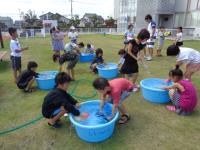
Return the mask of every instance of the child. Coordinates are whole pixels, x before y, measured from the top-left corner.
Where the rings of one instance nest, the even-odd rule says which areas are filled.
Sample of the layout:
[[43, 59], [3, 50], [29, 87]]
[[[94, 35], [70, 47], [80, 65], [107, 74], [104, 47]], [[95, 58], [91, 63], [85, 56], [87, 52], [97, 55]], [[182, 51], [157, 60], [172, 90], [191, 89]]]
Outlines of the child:
[[97, 79], [93, 81], [93, 86], [101, 95], [102, 93], [102, 100], [100, 106], [100, 113], [103, 113], [103, 109], [106, 97], [107, 95], [108, 97], [108, 102], [112, 103], [113, 105], [112, 111], [112, 115], [107, 118], [110, 120], [114, 117], [117, 110], [118, 108], [121, 113], [122, 114], [119, 121], [120, 124], [124, 124], [128, 121], [130, 120], [130, 116], [129, 116], [125, 106], [125, 99], [130, 95], [133, 88], [133, 84], [128, 80], [123, 78], [112, 79], [114, 80], [108, 81], [107, 79], [103, 78], [97, 78]]
[[29, 47], [21, 48], [21, 47], [19, 42], [17, 38], [18, 38], [18, 34], [16, 28], [11, 28], [13, 27], [9, 28], [9, 30], [8, 30], [11, 37], [10, 45], [11, 55], [11, 60], [13, 72], [14, 78], [15, 83], [17, 83], [17, 78], [21, 73], [21, 60], [22, 52], [29, 49], [27, 48]]
[[169, 90], [169, 95], [171, 99], [173, 105], [171, 106], [167, 106], [167, 109], [180, 115], [189, 115], [193, 111], [197, 104], [197, 94], [195, 89], [192, 83], [188, 80], [184, 80], [183, 77], [183, 73], [181, 69], [180, 71], [178, 64], [175, 69], [171, 71], [171, 75], [172, 81], [175, 83], [171, 86], [169, 86], [162, 88], [165, 90]]
[[96, 54], [95, 57], [91, 63], [90, 68], [92, 71], [92, 72], [97, 73], [98, 73], [98, 71], [96, 67], [98, 66], [96, 65], [103, 64], [104, 63], [103, 54], [103, 50], [100, 48], [98, 48], [95, 53]]
[[62, 126], [61, 125], [59, 122], [61, 117], [66, 113], [71, 113], [75, 116], [77, 116], [76, 119], [81, 120], [79, 119], [84, 119], [87, 117], [86, 113], [82, 113], [81, 115], [78, 109], [80, 107], [80, 103], [77, 101], [71, 96], [66, 92], [68, 90], [69, 84], [71, 80], [70, 76], [66, 73], [65, 72], [61, 72], [59, 73], [58, 73], [55, 79], [56, 84], [56, 88], [48, 93], [45, 97], [44, 100], [42, 107], [42, 113], [44, 117], [48, 119], [48, 125], [54, 127], [54, 128], [58, 128]]
[[53, 26], [51, 33], [52, 31], [51, 35], [52, 39], [52, 44], [54, 52], [60, 54], [60, 51], [64, 50], [64, 33], [60, 31], [60, 28], [55, 26], [54, 28]]
[[177, 30], [176, 38], [176, 42], [175, 45], [178, 46], [182, 46], [183, 44], [183, 38], [182, 27], [178, 27]]
[[67, 55], [71, 57], [75, 57], [75, 59], [70, 60], [67, 67], [68, 73], [72, 79], [73, 80], [75, 80], [74, 68], [76, 65], [79, 59], [80, 51], [80, 49], [84, 47], [84, 43], [80, 42], [82, 43], [76, 44], [71, 42], [65, 45], [65, 53], [67, 53]]
[[58, 62], [60, 66], [59, 69], [60, 73], [61, 71], [62, 73], [63, 69], [62, 67], [65, 62], [72, 61], [77, 61], [77, 56], [75, 53], [74, 55], [67, 53], [62, 54], [64, 55], [54, 54], [52, 58], [54, 62]]
[[73, 26], [70, 27], [70, 33], [69, 31], [68, 36], [71, 41], [71, 42], [76, 44], [77, 42], [78, 34], [79, 33], [75, 32], [75, 27]]
[[38, 66], [36, 62], [32, 61], [30, 61], [29, 63], [28, 61], [27, 70], [25, 70], [20, 74], [18, 78], [17, 85], [19, 89], [23, 89], [25, 93], [26, 92], [33, 92], [33, 90], [32, 86], [34, 82], [36, 77], [38, 77], [38, 73], [36, 73], [36, 70]]
[[86, 49], [85, 47], [84, 53], [88, 53], [93, 54], [94, 52], [94, 46], [88, 43]]
[[149, 13], [147, 16], [146, 14], [145, 20], [148, 24], [148, 30], [150, 34], [150, 37], [147, 42], [147, 47], [149, 52], [149, 56], [147, 57], [146, 58], [147, 61], [151, 61], [153, 56], [154, 44], [155, 44], [156, 36], [156, 24], [152, 19], [152, 17]]
[[164, 36], [165, 28], [162, 26], [161, 26], [158, 34], [159, 38], [158, 36], [158, 45], [157, 52], [157, 56], [159, 57], [163, 56], [161, 54], [161, 51], [164, 45], [165, 39], [165, 34]]
[[[126, 78], [131, 78], [133, 84], [135, 84], [138, 77], [139, 68], [138, 63], [138, 61], [142, 61], [143, 53], [142, 55], [141, 51], [143, 48], [143, 44], [148, 40], [150, 36], [149, 32], [145, 29], [142, 29], [137, 36], [137, 38], [130, 41], [128, 47], [128, 51], [126, 55], [125, 56], [125, 60], [123, 66], [122, 64], [121, 71], [120, 69], [121, 74], [125, 74], [123, 75], [128, 77]], [[138, 89], [138, 88], [134, 90], [135, 91], [139, 90]]]
[[167, 53], [168, 57], [169, 55], [173, 56], [173, 55], [177, 56], [177, 64], [179, 65], [186, 64], [186, 69], [184, 75], [184, 77], [190, 80], [191, 80], [191, 76], [195, 73], [199, 71], [200, 71], [200, 52], [198, 52], [198, 51], [191, 48], [181, 47], [175, 46], [177, 45], [173, 45], [169, 47], [168, 46]]
[[124, 38], [124, 45], [125, 43], [124, 49], [126, 49], [130, 40], [133, 40], [135, 35], [133, 31], [133, 25], [131, 24], [129, 25], [128, 26], [128, 31], [125, 33]]
[[124, 49], [120, 49], [118, 53], [119, 56], [120, 54], [120, 59], [118, 63], [119, 68], [120, 67], [124, 64], [125, 58], [124, 58], [126, 54], [126, 51]]

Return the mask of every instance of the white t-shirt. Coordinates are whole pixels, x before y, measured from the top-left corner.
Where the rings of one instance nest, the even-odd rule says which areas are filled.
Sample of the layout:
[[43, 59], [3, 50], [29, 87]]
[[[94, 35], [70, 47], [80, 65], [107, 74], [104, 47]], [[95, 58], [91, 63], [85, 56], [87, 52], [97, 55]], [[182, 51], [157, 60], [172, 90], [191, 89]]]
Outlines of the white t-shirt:
[[153, 30], [156, 29], [156, 23], [153, 21], [149, 23], [148, 26], [148, 30], [150, 34], [150, 37], [155, 36], [156, 36], [156, 34], [155, 32], [153, 36]]
[[71, 40], [73, 40], [77, 39], [78, 35], [78, 33], [76, 32], [70, 32], [69, 31], [68, 36]]
[[123, 57], [121, 57], [118, 63], [119, 65], [123, 65], [125, 61], [125, 58]]
[[66, 52], [70, 52], [74, 50], [76, 48], [78, 48], [77, 44], [70, 42], [72, 43], [67, 43], [65, 46], [65, 50]]
[[126, 40], [130, 41], [130, 40], [134, 39], [134, 32], [132, 31], [129, 31], [125, 32], [125, 34]]
[[200, 63], [200, 52], [198, 52], [198, 51], [191, 48], [182, 47], [178, 47], [180, 48], [180, 52], [178, 56], [177, 57], [177, 61], [184, 63], [193, 64], [195, 64]]
[[178, 33], [176, 35], [177, 42], [183, 42], [183, 36], [182, 32]]
[[23, 52], [18, 53], [15, 51], [21, 49], [20, 43], [19, 43], [18, 39], [15, 40], [11, 39], [10, 44], [11, 56], [17, 57], [21, 57], [22, 53]]

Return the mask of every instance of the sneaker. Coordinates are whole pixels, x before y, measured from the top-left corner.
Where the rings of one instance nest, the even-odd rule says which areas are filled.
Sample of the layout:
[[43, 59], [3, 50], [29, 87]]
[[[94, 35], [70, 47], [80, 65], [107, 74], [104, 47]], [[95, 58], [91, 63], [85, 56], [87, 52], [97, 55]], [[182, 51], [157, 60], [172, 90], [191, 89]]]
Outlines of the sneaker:
[[132, 91], [134, 92], [138, 92], [139, 91], [139, 87], [134, 87]]
[[144, 56], [144, 59], [147, 59], [148, 57], [149, 56]]
[[152, 60], [152, 57], [150, 56], [145, 60], [150, 61]]
[[59, 128], [63, 125], [61, 123], [57, 122], [53, 124], [50, 124], [48, 121], [48, 125], [54, 128]]

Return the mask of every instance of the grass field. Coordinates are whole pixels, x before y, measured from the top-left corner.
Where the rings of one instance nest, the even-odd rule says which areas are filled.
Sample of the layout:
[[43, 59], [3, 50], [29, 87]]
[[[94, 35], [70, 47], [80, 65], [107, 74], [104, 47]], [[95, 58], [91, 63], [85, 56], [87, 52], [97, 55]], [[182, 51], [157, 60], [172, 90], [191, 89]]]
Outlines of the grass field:
[[[156, 105], [143, 100], [140, 92], [134, 94], [127, 99], [127, 107], [132, 119], [125, 125], [117, 125], [113, 137], [104, 142], [94, 144], [82, 142], [77, 136], [74, 129], [70, 127], [70, 123], [68, 119], [63, 118], [64, 126], [60, 129], [53, 129], [48, 127], [45, 120], [8, 134], [0, 136], [0, 149], [3, 150], [70, 150], [112, 150], [175, 150], [179, 149], [184, 150], [200, 150], [200, 107], [198, 106], [194, 113], [188, 117], [182, 117], [169, 112], [165, 109], [165, 105]], [[0, 131], [19, 125], [35, 118], [41, 115], [41, 107], [44, 97], [48, 91], [38, 91], [30, 94], [26, 94], [17, 89], [17, 88], [13, 81], [12, 71], [10, 67], [10, 61], [0, 62]], [[35, 60], [39, 65], [38, 71], [53, 70], [58, 69], [58, 66], [52, 62], [51, 58], [52, 52], [49, 38], [35, 38], [26, 40], [26, 39], [21, 40], [21, 45], [30, 47], [29, 51], [24, 52], [23, 57], [23, 68], [26, 68], [26, 63], [30, 60]], [[81, 35], [79, 41], [90, 42], [94, 44], [96, 48], [99, 47], [103, 48], [106, 62], [117, 62], [119, 58], [118, 57], [117, 52], [122, 46], [122, 36], [112, 36], [110, 35], [105, 38], [101, 35]], [[155, 77], [166, 78], [169, 70], [175, 65], [175, 57], [166, 57], [156, 58], [152, 61], [147, 63], [151, 74], [147, 74], [141, 66], [139, 79], [138, 81], [148, 77]], [[88, 63], [82, 64], [79, 63], [76, 68], [76, 79], [85, 78], [92, 80], [98, 76], [91, 74], [88, 68], [89, 64]], [[79, 86], [77, 90], [77, 94], [82, 94], [89, 93], [93, 90], [92, 85], [84, 85]], [[198, 91], [198, 95], [200, 98], [200, 73], [198, 73], [193, 76], [193, 81]], [[185, 41], [185, 46], [199, 49], [200, 45], [199, 41]], [[9, 50], [9, 41], [5, 41], [6, 50]], [[165, 45], [168, 46], [171, 42], [167, 41]], [[163, 54], [165, 55], [165, 50], [163, 50]], [[98, 99], [99, 95], [95, 98]], [[9, 55], [7, 59], [9, 61]]]

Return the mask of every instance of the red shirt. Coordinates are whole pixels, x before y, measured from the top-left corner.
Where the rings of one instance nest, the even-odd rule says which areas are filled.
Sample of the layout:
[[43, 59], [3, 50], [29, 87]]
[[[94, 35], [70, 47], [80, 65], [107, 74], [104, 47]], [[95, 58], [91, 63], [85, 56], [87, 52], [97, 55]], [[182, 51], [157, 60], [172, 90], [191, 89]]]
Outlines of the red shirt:
[[120, 100], [121, 95], [123, 91], [128, 91], [134, 88], [132, 87], [134, 86], [133, 83], [126, 79], [122, 78], [116, 78], [118, 79], [114, 79], [110, 81], [109, 80], [109, 84], [111, 88], [111, 92], [108, 94], [103, 95], [102, 101], [103, 100], [104, 102], [107, 95], [110, 96], [113, 100], [113, 104], [119, 105], [118, 104]]

